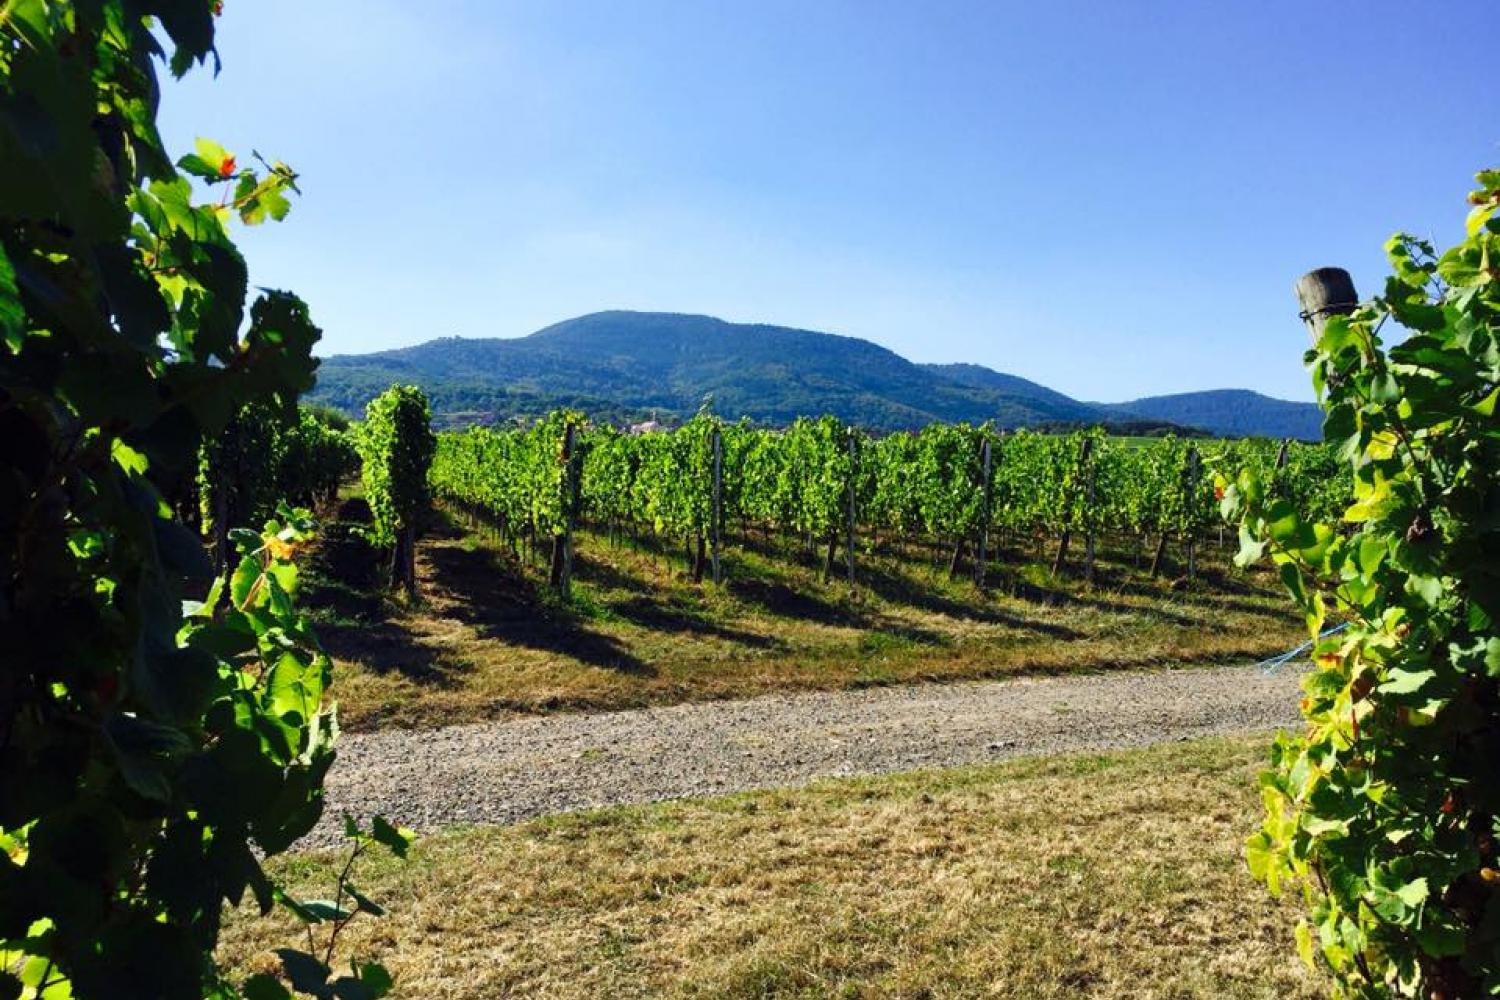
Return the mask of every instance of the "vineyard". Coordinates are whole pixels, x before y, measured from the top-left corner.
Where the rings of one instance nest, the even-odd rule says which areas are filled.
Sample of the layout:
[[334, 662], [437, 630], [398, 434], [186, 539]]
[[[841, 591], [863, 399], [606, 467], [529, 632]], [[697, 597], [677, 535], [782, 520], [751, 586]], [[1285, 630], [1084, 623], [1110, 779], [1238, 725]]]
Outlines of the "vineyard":
[[257, 401], [240, 408], [219, 437], [200, 445], [196, 477], [176, 489], [176, 506], [190, 524], [195, 518], [217, 566], [225, 566], [231, 552], [229, 533], [234, 527], [261, 523], [274, 515], [279, 503], [286, 502], [310, 508], [324, 508], [333, 500], [344, 481], [358, 469], [360, 462], [347, 421], [334, 412], [303, 406], [289, 414]]
[[998, 431], [990, 426], [932, 424], [918, 432], [875, 437], [825, 416], [771, 431], [702, 414], [675, 430], [633, 435], [588, 422], [578, 413], [557, 411], [528, 429], [473, 428], [439, 435], [430, 477], [435, 495], [490, 524], [517, 554], [539, 558], [539, 544], [551, 551], [552, 583], [565, 588], [569, 534], [583, 522], [612, 536], [649, 537], [680, 549], [694, 580], [721, 575], [718, 553], [730, 536], [780, 542], [784, 550], [805, 560], [820, 559], [825, 580], [838, 571], [857, 581], [859, 554], [887, 543], [925, 542], [946, 552], [950, 577], [967, 570], [981, 585], [996, 547], [1040, 548], [1051, 540], [1053, 572], [1064, 572], [1073, 560], [1091, 577], [1096, 542], [1107, 537], [1137, 551], [1153, 541], [1149, 572], [1159, 574], [1171, 544], [1177, 547], [1188, 576], [1194, 575], [1197, 545], [1222, 528], [1212, 469], [1254, 468], [1305, 517], [1325, 517], [1346, 499], [1351, 483], [1329, 447], [1255, 440], [1207, 442], [1119, 439], [1094, 429], [1066, 435]]
[[[1447, 248], [1398, 232], [1385, 245], [1391, 275], [1363, 301], [1347, 270], [1319, 266], [1296, 281], [1317, 408], [1240, 390], [1083, 405], [1026, 379], [976, 366], [918, 364], [855, 338], [757, 326], [741, 395], [681, 323], [675, 339], [599, 334], [632, 351], [568, 351], [567, 330], [540, 330], [527, 350], [547, 385], [446, 336], [429, 355], [480, 426], [434, 433], [433, 391], [411, 348], [317, 354], [323, 330], [297, 294], [251, 285], [251, 276], [304, 273], [334, 301], [380, 310], [317, 313], [368, 348], [411, 327], [464, 329], [446, 309], [461, 274], [503, 278], [505, 307], [472, 288], [472, 314], [488, 326], [532, 307], [511, 291], [652, 297], [659, 270], [692, 295], [778, 287], [781, 273], [821, 260], [811, 294], [775, 306], [888, 314], [911, 335], [979, 327], [952, 307], [1078, 284], [1079, 260], [1094, 294], [1068, 321], [1109, 392], [1150, 349], [1178, 372], [1242, 348], [1257, 311], [1192, 261], [1206, 246], [1305, 251], [1346, 205], [1425, 204], [1418, 162], [1370, 156], [1339, 137], [1400, 121], [1404, 152], [1448, 165], [1439, 133], [1471, 133], [1472, 81], [1424, 87], [1429, 65], [1474, 69], [1407, 26], [1384, 42], [1340, 11], [1337, 30], [1153, 23], [1148, 46], [1105, 23], [1098, 43], [1067, 14], [905, 20], [859, 9], [797, 23], [802, 50], [751, 11], [668, 33], [632, 14], [296, 19], [218, 0], [0, 1], [0, 1000], [380, 1000], [384, 996], [1500, 998], [1500, 169], [1478, 172], [1461, 239]], [[240, 155], [203, 136], [183, 152], [163, 138], [204, 113], [238, 134], [234, 110], [303, 147], [373, 113], [386, 136], [377, 169], [344, 147], [312, 150], [308, 186], [347, 188], [326, 240], [252, 268], [236, 227], [282, 221], [299, 195], [299, 172], [242, 145]], [[159, 119], [168, 76], [220, 68], [219, 18], [266, 17], [234, 90], [196, 112]], [[624, 431], [599, 418], [644, 392], [712, 403], [674, 430]], [[1298, 105], [1218, 113], [1228, 86], [1275, 98], [1309, 83], [1353, 122], [1340, 132]], [[309, 403], [323, 359], [367, 389], [360, 416]], [[1365, 118], [1333, 83], [1361, 85], [1370, 51], [1404, 67]], [[1151, 418], [1134, 430], [1312, 435], [1324, 441], [1111, 437], [1109, 414]], [[1247, 396], [1303, 418], [1231, 426], [1192, 416]], [[1036, 232], [978, 211], [992, 188], [1045, 208]], [[1259, 175], [1225, 201], [1244, 136], [1294, 138], [1236, 167]], [[1105, 150], [1105, 193], [1047, 150]], [[455, 97], [485, 117], [450, 148]], [[887, 397], [828, 374], [870, 365]], [[1024, 116], [986, 94], [1045, 94]], [[757, 111], [705, 129], [702, 107]], [[1448, 18], [1483, 54], [1477, 15]], [[1229, 208], [1207, 228], [1169, 211]], [[872, 295], [861, 277], [902, 280], [900, 295]], [[1297, 206], [1295, 218], [1250, 201], [1259, 192]], [[960, 65], [962, 90], [926, 89]], [[439, 74], [419, 65], [422, 50], [445, 57]]]

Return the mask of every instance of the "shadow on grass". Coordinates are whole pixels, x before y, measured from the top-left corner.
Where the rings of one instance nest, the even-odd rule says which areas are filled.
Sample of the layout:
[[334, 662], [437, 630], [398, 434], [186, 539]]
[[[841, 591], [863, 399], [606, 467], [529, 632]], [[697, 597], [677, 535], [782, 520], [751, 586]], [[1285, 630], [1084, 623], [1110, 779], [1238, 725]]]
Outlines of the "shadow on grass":
[[[724, 556], [725, 587], [733, 597], [776, 617], [840, 627], [865, 629], [870, 636], [914, 645], [947, 646], [952, 640], [940, 632], [900, 623], [858, 607], [845, 604], [803, 590], [786, 581], [766, 577], [764, 569], [727, 552]], [[691, 634], [720, 639], [756, 649], [785, 648], [787, 644], [779, 638], [713, 623], [680, 603], [654, 597], [661, 589], [655, 582], [629, 572], [628, 568], [580, 553], [577, 565], [577, 577], [603, 589], [625, 591], [634, 596], [607, 604], [612, 614], [641, 627], [672, 634]]]
[[[1015, 587], [1015, 596], [1028, 601], [1058, 607], [1086, 608], [1107, 613], [1128, 616], [1148, 616], [1182, 628], [1200, 628], [1206, 625], [1204, 620], [1155, 604], [1135, 605], [1087, 593], [1077, 593], [1056, 587], [1048, 587], [1025, 581], [1018, 581]], [[1148, 591], [1146, 596], [1161, 598], [1167, 595], [1162, 591]], [[1207, 612], [1210, 608], [1194, 605], [1195, 609]], [[1083, 633], [1075, 633], [1075, 637], [1081, 637]]]
[[451, 536], [435, 538], [419, 547], [419, 575], [427, 601], [436, 614], [473, 626], [482, 638], [567, 656], [592, 666], [640, 676], [655, 676], [656, 668], [634, 656], [620, 641], [592, 630], [567, 609], [548, 602], [510, 560], [487, 548], [467, 548], [451, 542]]
[[440, 648], [424, 643], [400, 623], [390, 621], [351, 624], [346, 622], [317, 624], [315, 629], [324, 648], [335, 659], [358, 663], [364, 669], [377, 674], [399, 674], [415, 683], [439, 687], [457, 686], [464, 675], [473, 671], [470, 665], [443, 656]]
[[358, 664], [376, 674], [397, 674], [422, 685], [455, 686], [470, 668], [443, 657], [441, 648], [425, 643], [399, 619], [400, 609], [388, 600], [383, 588], [388, 572], [388, 559], [365, 539], [360, 530], [369, 522], [369, 509], [362, 500], [347, 500], [339, 507], [337, 518], [324, 527], [304, 571], [299, 602], [308, 612], [324, 650], [335, 659]]
[[860, 583], [885, 601], [958, 620], [1005, 626], [1019, 631], [1036, 633], [1057, 639], [1075, 639], [1084, 637], [1082, 633], [1062, 625], [1025, 619], [992, 607], [958, 601], [923, 585], [911, 577], [879, 567], [869, 567], [859, 573]]
[[781, 582], [750, 578], [729, 577], [724, 585], [735, 598], [758, 607], [768, 614], [833, 626], [857, 628], [869, 627], [871, 620], [868, 614], [858, 609], [842, 605], [802, 591]]
[[575, 556], [574, 571], [575, 580], [586, 582], [603, 590], [623, 590], [638, 594], [659, 591], [662, 585], [645, 577], [627, 571], [622, 564], [601, 559], [589, 553], [580, 552]]
[[[1283, 605], [1274, 602], [1260, 603], [1245, 598], [1265, 596], [1264, 592], [1241, 580], [1209, 572], [1200, 572], [1197, 582], [1170, 592], [1173, 599], [1207, 614], [1233, 612], [1280, 621], [1295, 615], [1290, 600]], [[1157, 586], [1133, 581], [1124, 581], [1109, 588], [1115, 592], [1149, 599], [1166, 597], [1170, 587], [1164, 581]]]
[[708, 622], [679, 608], [658, 604], [645, 597], [635, 597], [610, 605], [611, 611], [623, 619], [644, 628], [674, 634], [689, 634], [720, 639], [740, 645], [758, 649], [780, 648], [785, 644], [773, 637]]

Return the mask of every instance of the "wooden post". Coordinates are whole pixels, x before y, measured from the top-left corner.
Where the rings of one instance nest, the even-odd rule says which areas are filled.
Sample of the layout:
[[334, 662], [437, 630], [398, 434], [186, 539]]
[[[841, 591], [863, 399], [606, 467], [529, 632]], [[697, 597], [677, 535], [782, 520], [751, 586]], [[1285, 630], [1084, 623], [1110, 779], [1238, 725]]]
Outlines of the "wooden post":
[[1096, 464], [1093, 459], [1093, 438], [1086, 438], [1083, 445], [1083, 459], [1086, 463], [1086, 499], [1085, 503], [1086, 519], [1086, 581], [1091, 587], [1095, 578], [1095, 549], [1094, 510], [1096, 498]]
[[549, 577], [551, 585], [565, 598], [569, 596], [572, 566], [572, 537], [574, 512], [577, 505], [579, 486], [574, 471], [573, 454], [575, 427], [571, 422], [565, 425], [560, 457], [563, 467], [562, 494], [562, 531], [553, 538], [553, 547]]
[[1335, 315], [1348, 315], [1357, 307], [1359, 299], [1349, 273], [1343, 269], [1334, 267], [1322, 267], [1308, 272], [1296, 281], [1294, 289], [1299, 305], [1299, 313], [1315, 342], [1319, 338], [1329, 317]]
[[1278, 498], [1284, 498], [1287, 492], [1285, 480], [1285, 470], [1289, 460], [1289, 439], [1282, 439], [1275, 461], [1273, 474], [1271, 480], [1270, 491], [1272, 496]]
[[[1067, 557], [1070, 546], [1072, 533], [1072, 526], [1070, 522], [1062, 531], [1051, 574], [1056, 577], [1066, 569]], [[1093, 439], [1085, 437], [1081, 445], [1079, 456], [1080, 463], [1090, 463], [1092, 452]], [[1088, 553], [1092, 554], [1092, 527], [1086, 526], [1087, 543]], [[1089, 502], [1092, 502], [1092, 490], [1087, 495]], [[1090, 557], [1090, 566], [1092, 561]]]
[[981, 464], [983, 481], [982, 492], [982, 507], [979, 543], [974, 572], [974, 581], [977, 588], [984, 588], [988, 554], [989, 530], [992, 513], [992, 454], [990, 441], [987, 436], [981, 443]]
[[1196, 534], [1192, 525], [1192, 512], [1194, 508], [1200, 468], [1200, 456], [1196, 447], [1191, 447], [1188, 454], [1185, 488], [1185, 505], [1189, 515], [1189, 527], [1186, 540], [1187, 574], [1189, 580], [1194, 579], [1196, 570], [1195, 551]]
[[1153, 557], [1149, 573], [1153, 579], [1159, 575], [1164, 565], [1169, 535], [1164, 527], [1159, 533], [1157, 544]]
[[855, 568], [854, 541], [856, 517], [857, 441], [854, 429], [850, 427], [848, 434], [848, 446], [849, 468], [847, 495], [848, 503], [845, 548], [848, 584], [852, 588], [855, 584]]
[[720, 429], [715, 427], [712, 432], [712, 497], [711, 554], [712, 578], [715, 585], [722, 584], [720, 552], [723, 520], [722, 483], [722, 438]]
[[1071, 541], [1071, 529], [1066, 527], [1062, 530], [1052, 569], [1052, 576], [1056, 577], [1062, 572], [1066, 565], [1066, 560]]

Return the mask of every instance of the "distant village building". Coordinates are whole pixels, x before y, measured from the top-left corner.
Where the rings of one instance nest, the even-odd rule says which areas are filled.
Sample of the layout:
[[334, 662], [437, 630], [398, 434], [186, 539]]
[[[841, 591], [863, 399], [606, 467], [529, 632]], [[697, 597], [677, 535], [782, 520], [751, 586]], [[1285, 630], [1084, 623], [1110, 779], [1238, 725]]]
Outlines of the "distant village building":
[[629, 425], [628, 430], [629, 435], [638, 435], [667, 430], [666, 426], [657, 419], [657, 411], [652, 410], [650, 419], [640, 423]]

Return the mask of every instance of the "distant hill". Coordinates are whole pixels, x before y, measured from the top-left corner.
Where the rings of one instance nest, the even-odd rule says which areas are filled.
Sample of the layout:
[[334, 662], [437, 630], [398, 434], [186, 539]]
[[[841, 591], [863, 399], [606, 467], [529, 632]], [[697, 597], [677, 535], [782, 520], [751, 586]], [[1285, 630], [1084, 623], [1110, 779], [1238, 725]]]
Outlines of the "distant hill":
[[919, 367], [948, 380], [976, 388], [1001, 392], [1059, 407], [1076, 407], [1080, 405], [1077, 401], [1061, 393], [1021, 377], [996, 371], [980, 365], [965, 363], [925, 364]]
[[312, 398], [357, 415], [368, 400], [396, 380], [420, 384], [428, 394], [440, 424], [491, 423], [534, 416], [565, 405], [617, 423], [656, 414], [667, 418], [690, 416], [710, 394], [718, 414], [784, 425], [799, 416], [827, 413], [875, 430], [910, 429], [935, 421], [993, 421], [1004, 427], [1076, 425], [1103, 422], [1158, 425], [1170, 419], [1152, 413], [1084, 403], [1027, 380], [974, 365], [919, 365], [866, 340], [778, 326], [733, 323], [698, 315], [613, 311], [569, 319], [522, 338], [443, 338], [406, 348], [323, 359]]
[[603, 312], [568, 320], [519, 339], [444, 338], [408, 348], [323, 359], [314, 398], [353, 412], [394, 379], [422, 384], [439, 413], [489, 414], [499, 418], [546, 409], [563, 401], [597, 413], [600, 402], [631, 412], [693, 413], [710, 393], [718, 413], [780, 425], [799, 416], [829, 413], [870, 428], [889, 430], [918, 427], [934, 421], [994, 421], [1009, 427], [1053, 421], [1095, 421], [1101, 416], [1096, 409], [1058, 394], [1047, 398], [961, 382], [938, 375], [866, 340], [782, 327], [731, 323], [705, 316], [659, 313]]
[[1314, 404], [1276, 399], [1253, 391], [1240, 389], [1222, 389], [1144, 398], [1117, 404], [1091, 404], [1117, 417], [1133, 417], [1163, 421], [1202, 429], [1223, 437], [1259, 436], [1320, 441], [1323, 416], [1322, 410]]

